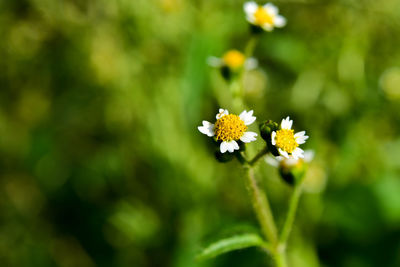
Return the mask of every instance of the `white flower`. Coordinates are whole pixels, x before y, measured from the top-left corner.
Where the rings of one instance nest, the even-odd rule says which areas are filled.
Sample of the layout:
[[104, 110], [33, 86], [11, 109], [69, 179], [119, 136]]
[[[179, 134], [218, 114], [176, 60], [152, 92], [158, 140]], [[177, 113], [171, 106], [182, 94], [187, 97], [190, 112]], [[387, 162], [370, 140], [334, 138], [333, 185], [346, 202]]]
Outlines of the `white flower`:
[[260, 6], [253, 1], [244, 3], [244, 13], [245, 11], [247, 21], [253, 25], [258, 26], [262, 28], [266, 31], [272, 31], [274, 27], [282, 27], [286, 25], [286, 19], [282, 16], [278, 14], [279, 11], [277, 7], [271, 3], [268, 3], [262, 6]]
[[213, 124], [207, 121], [202, 122], [203, 125], [198, 127], [198, 130], [202, 133], [210, 137], [214, 137], [218, 141], [222, 141], [220, 145], [220, 149], [221, 153], [225, 153], [227, 151], [232, 152], [239, 149], [239, 146], [237, 142], [239, 140], [245, 143], [248, 143], [256, 140], [257, 133], [252, 132], [248, 131], [248, 125], [252, 124], [257, 118], [253, 115], [253, 110], [248, 112], [245, 110], [239, 115], [229, 114], [228, 110], [224, 109], [219, 109], [219, 112], [216, 116], [217, 121]]
[[287, 158], [280, 156], [275, 157], [273, 156], [268, 155], [265, 159], [266, 163], [274, 167], [284, 166], [286, 168], [292, 168], [301, 163], [304, 162], [308, 163], [311, 162], [314, 157], [314, 153], [315, 154], [313, 150], [305, 150], [304, 153], [304, 158], [299, 158], [295, 159], [294, 157]]
[[251, 70], [257, 68], [258, 64], [258, 60], [252, 57], [250, 58], [246, 58], [244, 54], [239, 51], [235, 50], [229, 50], [220, 58], [212, 56], [208, 57], [207, 62], [210, 66], [215, 67], [221, 67], [226, 66], [233, 70], [236, 70], [242, 67], [243, 67], [247, 70]]
[[276, 146], [281, 156], [288, 158], [292, 157], [295, 159], [304, 158], [304, 152], [299, 146], [300, 144], [304, 144], [309, 137], [305, 135], [305, 131], [297, 132], [299, 133], [294, 134], [294, 130], [291, 129], [293, 122], [288, 116], [287, 118], [282, 120], [280, 130], [273, 131], [271, 135], [271, 141], [272, 145]]

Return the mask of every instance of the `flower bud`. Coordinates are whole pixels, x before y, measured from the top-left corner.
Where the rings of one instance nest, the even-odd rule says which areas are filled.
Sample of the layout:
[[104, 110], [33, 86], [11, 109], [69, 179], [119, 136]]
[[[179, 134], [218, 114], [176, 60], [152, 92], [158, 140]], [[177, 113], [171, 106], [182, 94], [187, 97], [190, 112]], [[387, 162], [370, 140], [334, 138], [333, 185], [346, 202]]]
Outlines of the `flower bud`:
[[303, 179], [306, 171], [306, 165], [302, 159], [299, 159], [295, 165], [291, 165], [287, 166], [285, 165], [284, 161], [282, 161], [279, 167], [279, 171], [280, 175], [284, 181], [290, 185], [296, 185], [300, 183]]
[[231, 70], [228, 66], [222, 66], [220, 69], [221, 75], [225, 80], [229, 82], [232, 78], [233, 74]]
[[274, 147], [271, 142], [271, 134], [273, 131], [277, 131], [279, 128], [279, 127], [278, 123], [272, 121], [272, 120], [268, 120], [263, 122], [259, 125], [260, 133], [261, 137], [266, 141], [269, 151], [275, 156], [279, 156], [280, 155], [275, 145]]
[[263, 33], [264, 31], [261, 27], [256, 25], [250, 24], [250, 30], [251, 34], [257, 35]]

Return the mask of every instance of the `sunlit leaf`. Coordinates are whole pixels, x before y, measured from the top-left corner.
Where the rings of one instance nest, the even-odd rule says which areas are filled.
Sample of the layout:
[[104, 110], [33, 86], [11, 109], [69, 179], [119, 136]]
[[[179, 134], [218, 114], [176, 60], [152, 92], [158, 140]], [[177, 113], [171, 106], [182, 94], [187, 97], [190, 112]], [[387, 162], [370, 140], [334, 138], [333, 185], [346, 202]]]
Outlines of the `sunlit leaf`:
[[269, 245], [259, 236], [256, 234], [245, 234], [241, 235], [238, 235], [224, 239], [219, 240], [211, 244], [202, 251], [197, 257], [197, 259], [202, 260], [212, 258], [224, 253], [230, 252], [230, 251], [242, 249], [255, 246], [262, 247], [268, 249]]

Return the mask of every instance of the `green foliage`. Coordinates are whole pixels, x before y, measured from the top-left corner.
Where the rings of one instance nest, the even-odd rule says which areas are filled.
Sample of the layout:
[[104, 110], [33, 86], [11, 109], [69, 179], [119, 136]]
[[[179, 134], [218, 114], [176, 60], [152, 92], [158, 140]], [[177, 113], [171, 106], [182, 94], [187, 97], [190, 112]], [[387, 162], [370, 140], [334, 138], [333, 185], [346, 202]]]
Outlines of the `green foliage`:
[[259, 235], [255, 234], [241, 234], [243, 235], [238, 235], [228, 238], [222, 239], [212, 243], [201, 252], [197, 257], [197, 259], [202, 260], [209, 259], [228, 252], [235, 250], [244, 249], [250, 247], [259, 247], [264, 249], [268, 249], [268, 245]]

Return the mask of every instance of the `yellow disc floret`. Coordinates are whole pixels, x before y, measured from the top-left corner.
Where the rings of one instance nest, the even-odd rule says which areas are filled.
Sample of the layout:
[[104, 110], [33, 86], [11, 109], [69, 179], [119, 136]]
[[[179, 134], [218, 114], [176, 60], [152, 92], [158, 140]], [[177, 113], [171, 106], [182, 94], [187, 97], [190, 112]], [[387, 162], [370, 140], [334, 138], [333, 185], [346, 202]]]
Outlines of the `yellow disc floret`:
[[216, 139], [220, 141], [224, 141], [239, 140], [247, 129], [247, 126], [245, 125], [243, 120], [241, 120], [239, 116], [231, 114], [227, 115], [225, 115], [216, 121], [214, 128], [215, 135]]
[[245, 58], [244, 54], [236, 50], [231, 50], [224, 54], [223, 58], [223, 62], [229, 67], [234, 69], [243, 66], [244, 62], [245, 62]]
[[295, 137], [294, 136], [294, 130], [290, 129], [281, 129], [276, 132], [275, 140], [276, 144], [277, 147], [289, 153], [292, 153], [299, 145], [296, 141]]
[[259, 8], [255, 11], [254, 16], [255, 21], [254, 24], [258, 25], [269, 24], [273, 25], [273, 15], [271, 15], [262, 7], [257, 7]]

